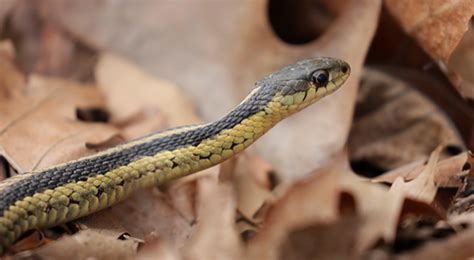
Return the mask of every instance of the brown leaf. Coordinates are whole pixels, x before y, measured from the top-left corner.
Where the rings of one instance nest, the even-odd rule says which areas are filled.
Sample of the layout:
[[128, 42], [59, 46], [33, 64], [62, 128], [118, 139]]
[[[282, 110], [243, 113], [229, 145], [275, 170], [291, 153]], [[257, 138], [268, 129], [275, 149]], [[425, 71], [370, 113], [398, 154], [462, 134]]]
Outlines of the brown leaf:
[[183, 255], [185, 259], [241, 259], [242, 255], [242, 247], [234, 224], [235, 210], [235, 198], [230, 183], [218, 183], [211, 178], [203, 178], [199, 183], [198, 206], [198, 218], [196, 231], [188, 242]]
[[[324, 165], [344, 148], [350, 128], [359, 78], [361, 73], [363, 60], [375, 30], [374, 26], [379, 14], [381, 1], [344, 1], [344, 9], [319, 38], [311, 43], [301, 47], [281, 45], [281, 42], [270, 41], [271, 48], [261, 43], [273, 36], [264, 17], [266, 7], [261, 3], [255, 11], [258, 15], [259, 19], [255, 21], [249, 21], [245, 30], [249, 33], [248, 39], [243, 38], [237, 66], [242, 68], [237, 76], [239, 80], [237, 86], [250, 86], [252, 81], [273, 70], [277, 67], [295, 60], [313, 56], [329, 56], [338, 57], [348, 61], [351, 66], [351, 76], [342, 88], [332, 95], [320, 101], [314, 105], [280, 123], [253, 146], [259, 155], [271, 164], [283, 181], [295, 180]], [[284, 52], [288, 58], [275, 59], [271, 57], [281, 57]], [[252, 69], [248, 71], [249, 65], [243, 62], [250, 62]]]
[[[456, 176], [463, 171], [463, 166], [466, 161], [467, 153], [461, 153], [461, 154], [442, 160], [437, 164], [437, 172], [435, 178], [435, 182], [441, 187], [459, 187], [461, 184], [461, 180]], [[424, 161], [416, 161], [401, 167], [388, 172], [378, 177], [372, 181], [377, 182], [393, 183], [398, 177], [402, 177], [406, 181], [410, 181], [414, 179], [422, 173], [425, 168]]]
[[[132, 239], [120, 240], [116, 237], [105, 235], [92, 230], [85, 230], [70, 236], [65, 236], [53, 243], [49, 243], [31, 252], [30, 257], [34, 257], [48, 259], [84, 259], [88, 258], [107, 259], [129, 259], [135, 255], [138, 246], [138, 242]], [[28, 255], [28, 251], [21, 254], [24, 255]]]
[[469, 171], [463, 178], [463, 185], [459, 188], [457, 193], [454, 199], [454, 203], [450, 209], [451, 215], [455, 215], [466, 214], [474, 212], [474, 153], [469, 151], [466, 162], [463, 167], [463, 170]]
[[474, 77], [472, 74], [472, 68], [474, 64], [474, 19], [471, 19], [470, 25], [468, 31], [466, 32], [456, 48], [452, 53], [449, 59], [448, 64], [448, 69], [453, 72], [448, 75], [456, 88], [462, 96], [474, 100]]
[[401, 1], [393, 0], [386, 0], [385, 3], [388, 9], [394, 17], [398, 20], [405, 31], [414, 37], [431, 57], [436, 60], [442, 59], [445, 63], [467, 29], [468, 21], [474, 13], [474, 2], [470, 0], [455, 1], [435, 0], [416, 2], [405, 0]]
[[[127, 200], [112, 207], [80, 220], [80, 223], [90, 229], [99, 230], [115, 230], [114, 233], [121, 233], [126, 232], [135, 237], [143, 239], [151, 234], [154, 234], [167, 241], [173, 246], [180, 248], [193, 231], [193, 225], [194, 219], [188, 219], [187, 215], [183, 215], [168, 198], [166, 194], [157, 191], [152, 189], [145, 189], [136, 192]], [[186, 200], [194, 200], [187, 193], [180, 196], [185, 196], [180, 203], [187, 203]], [[178, 197], [173, 200], [178, 202]]]
[[16, 1], [14, 0], [2, 0], [2, 4], [0, 6], [0, 34], [2, 31], [4, 22], [3, 22], [5, 18], [14, 6], [14, 5]]
[[[354, 243], [356, 239], [358, 227], [362, 224], [362, 219], [356, 216], [351, 216], [339, 220], [333, 223], [327, 224], [310, 225], [293, 230], [289, 233], [286, 239], [280, 247], [280, 259], [356, 259], [354, 251]], [[335, 243], [336, 238], [338, 242]]]
[[15, 168], [21, 172], [37, 169], [78, 158], [96, 152], [85, 147], [86, 142], [99, 142], [119, 133], [117, 129], [102, 123], [82, 122], [76, 116], [76, 109], [82, 107], [103, 107], [101, 95], [91, 85], [84, 85], [57, 79], [32, 76], [27, 80], [13, 65], [8, 55], [0, 53], [0, 70], [4, 72], [0, 76], [0, 136], [1, 152]]
[[366, 69], [358, 96], [358, 104], [349, 140], [349, 147], [351, 162], [356, 171], [367, 176], [373, 176], [415, 161], [427, 158], [433, 149], [440, 144], [444, 144], [459, 150], [463, 149], [464, 145], [451, 121], [439, 107], [404, 81], [381, 70]]
[[237, 198], [237, 208], [239, 212], [248, 219], [255, 221], [254, 216], [264, 203], [274, 199], [274, 195], [272, 195], [270, 186], [267, 183], [265, 186], [258, 182], [258, 176], [268, 175], [271, 168], [264, 162], [255, 155], [247, 152], [240, 155], [238, 158], [237, 164], [232, 176], [232, 183], [233, 183]]
[[[434, 60], [442, 62], [440, 67], [445, 70], [453, 51], [460, 42], [463, 36], [468, 29], [469, 21], [474, 14], [474, 0], [464, 0], [460, 1], [454, 0], [448, 0], [413, 1], [405, 0], [401, 1], [393, 0], [385, 0], [388, 11], [398, 20], [405, 31], [417, 40], [420, 45]], [[461, 82], [462, 80], [458, 74], [452, 74], [446, 70], [450, 75], [453, 82], [463, 96], [474, 99], [474, 89], [471, 81]], [[463, 65], [470, 66], [474, 65], [470, 59], [469, 62]]]
[[438, 187], [437, 183], [435, 182], [436, 176], [436, 168], [442, 147], [438, 147], [435, 151], [433, 151], [426, 165], [421, 173], [414, 179], [408, 182], [405, 182], [402, 177], [399, 177], [395, 180], [390, 189], [390, 192], [398, 194], [402, 194], [410, 198], [411, 198], [429, 203], [431, 203], [435, 197]]
[[401, 255], [398, 259], [402, 260], [415, 259], [467, 259], [474, 256], [474, 247], [472, 247], [472, 241], [474, 241], [474, 229], [470, 228], [469, 230], [463, 231], [457, 235], [444, 240], [433, 241], [424, 246], [418, 250]]
[[128, 119], [143, 109], [157, 107], [165, 116], [168, 122], [168, 126], [173, 127], [188, 124], [199, 123], [200, 120], [195, 113], [192, 104], [187, 96], [171, 83], [156, 79], [151, 76], [146, 74], [136, 66], [117, 56], [112, 54], [101, 54], [96, 70], [96, 76], [98, 84], [105, 96], [108, 106], [111, 111], [114, 121], [123, 121]]
[[157, 239], [150, 241], [146, 241], [145, 245], [140, 249], [139, 253], [136, 257], [136, 259], [143, 260], [155, 259], [166, 260], [174, 260], [181, 259], [181, 258], [177, 256], [177, 252], [173, 250], [172, 249], [165, 241]]
[[[193, 0], [183, 1], [178, 4], [161, 1], [148, 1], [139, 5], [123, 2], [96, 9], [97, 0], [91, 0], [65, 4], [63, 1], [49, 0], [39, 3], [44, 19], [61, 26], [91, 46], [114, 50], [140, 64], [157, 77], [169, 80], [183, 88], [195, 102], [201, 114], [206, 121], [214, 120], [227, 112], [241, 100], [258, 79], [278, 68], [300, 59], [315, 56], [333, 56], [345, 59], [352, 65], [352, 77], [340, 91], [279, 125], [255, 145], [258, 153], [275, 167], [278, 174], [282, 174], [286, 179], [297, 178], [324, 164], [326, 160], [344, 148], [349, 130], [359, 76], [364, 58], [376, 27], [381, 4], [381, 0], [342, 1], [345, 9], [317, 41], [303, 46], [291, 46], [276, 37], [268, 18], [268, 0], [248, 1], [203, 1], [198, 4]], [[310, 20], [319, 15], [313, 12], [307, 12]], [[136, 17], [130, 21], [122, 18], [129, 15]], [[307, 5], [307, 1], [298, 1], [298, 4]], [[130, 39], [123, 35], [134, 35]], [[301, 163], [295, 164], [296, 159]]]
[[371, 247], [381, 239], [385, 241], [391, 241], [395, 238], [397, 225], [404, 200], [403, 196], [400, 194], [389, 193], [387, 188], [379, 185], [373, 185], [355, 178], [347, 172], [342, 172], [340, 182], [343, 190], [353, 196], [357, 206], [358, 215], [364, 220], [358, 230], [358, 234], [355, 247], [357, 252], [361, 253]]
[[164, 129], [168, 126], [166, 120], [165, 116], [160, 112], [158, 108], [144, 107], [138, 114], [132, 115], [127, 121], [117, 122], [117, 125], [122, 128], [122, 135], [127, 139], [131, 140], [150, 133], [155, 132], [160, 129]]
[[306, 181], [297, 183], [291, 187], [279, 201], [271, 208], [266, 216], [263, 227], [255, 237], [249, 241], [248, 248], [248, 255], [253, 259], [277, 259], [280, 252], [279, 246], [286, 238], [288, 233], [297, 228], [307, 225], [321, 224], [321, 225], [333, 223], [338, 219], [338, 208], [339, 194], [340, 190], [337, 186], [338, 182], [338, 175], [330, 170], [312, 176]]

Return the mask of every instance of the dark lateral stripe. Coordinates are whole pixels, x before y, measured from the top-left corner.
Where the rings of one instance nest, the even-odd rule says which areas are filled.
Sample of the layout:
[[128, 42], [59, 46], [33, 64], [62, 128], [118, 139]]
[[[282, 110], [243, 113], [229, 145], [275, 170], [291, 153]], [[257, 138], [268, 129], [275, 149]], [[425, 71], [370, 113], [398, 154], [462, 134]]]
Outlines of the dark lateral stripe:
[[125, 148], [116, 152], [103, 154], [98, 156], [76, 161], [71, 163], [48, 169], [41, 173], [32, 175], [26, 178], [23, 178], [0, 191], [0, 217], [2, 217], [5, 211], [11, 205], [27, 196], [31, 196], [38, 192], [41, 192], [47, 189], [52, 189], [70, 183], [85, 180], [90, 177], [106, 173], [121, 166], [126, 165], [142, 157], [151, 156], [163, 151], [172, 151], [185, 146], [191, 145], [196, 146], [202, 141], [217, 135], [221, 130], [232, 128], [246, 118], [262, 110], [272, 98], [274, 94], [267, 91], [258, 91], [225, 117], [208, 125], [187, 131], [166, 136]]

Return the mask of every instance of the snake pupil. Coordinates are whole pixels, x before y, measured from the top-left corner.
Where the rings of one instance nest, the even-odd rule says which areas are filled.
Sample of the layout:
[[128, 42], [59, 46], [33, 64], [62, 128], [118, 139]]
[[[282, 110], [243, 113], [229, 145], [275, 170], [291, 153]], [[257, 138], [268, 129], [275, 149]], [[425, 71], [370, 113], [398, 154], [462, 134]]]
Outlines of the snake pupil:
[[329, 75], [327, 71], [325, 70], [318, 70], [312, 74], [312, 81], [315, 85], [319, 87], [323, 87], [326, 86], [329, 80]]
[[344, 72], [344, 74], [348, 72], [348, 70], [349, 70], [347, 66], [343, 65], [345, 66], [342, 66], [341, 70], [343, 74]]

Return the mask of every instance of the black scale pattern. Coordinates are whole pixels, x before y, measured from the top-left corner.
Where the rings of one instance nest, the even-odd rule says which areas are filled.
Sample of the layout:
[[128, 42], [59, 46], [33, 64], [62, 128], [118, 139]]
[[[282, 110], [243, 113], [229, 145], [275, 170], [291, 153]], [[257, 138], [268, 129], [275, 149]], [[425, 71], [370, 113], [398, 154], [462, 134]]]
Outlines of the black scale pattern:
[[0, 217], [2, 217], [5, 211], [11, 205], [27, 196], [31, 196], [38, 192], [64, 185], [68, 183], [87, 180], [87, 178], [101, 174], [103, 174], [120, 166], [128, 164], [142, 157], [155, 155], [159, 152], [167, 150], [171, 151], [184, 146], [191, 145], [196, 146], [203, 140], [214, 136], [224, 129], [232, 128], [246, 118], [262, 110], [266, 104], [270, 101], [273, 96], [275, 89], [262, 87], [259, 91], [223, 118], [204, 127], [156, 139], [150, 142], [141, 144], [127, 148], [118, 152], [80, 161], [55, 168], [49, 169], [43, 172], [21, 180], [13, 184], [0, 192]]

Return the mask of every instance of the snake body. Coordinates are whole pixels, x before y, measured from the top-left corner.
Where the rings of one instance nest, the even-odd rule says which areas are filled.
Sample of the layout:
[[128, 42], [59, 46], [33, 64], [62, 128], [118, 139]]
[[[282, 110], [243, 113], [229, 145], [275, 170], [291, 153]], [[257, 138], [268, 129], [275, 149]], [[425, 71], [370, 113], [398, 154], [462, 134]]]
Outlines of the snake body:
[[339, 88], [345, 81], [350, 73], [349, 65], [343, 61], [330, 58], [314, 58], [293, 64], [278, 71], [257, 82], [254, 90], [233, 110], [221, 119], [207, 124], [182, 127], [152, 134], [87, 157], [39, 171], [17, 175], [0, 183], [0, 254], [4, 254], [13, 243], [27, 231], [36, 228], [47, 228], [79, 218], [108, 207], [127, 198], [134, 190], [163, 183], [216, 165], [245, 149], [278, 122], [289, 115], [300, 110]]

